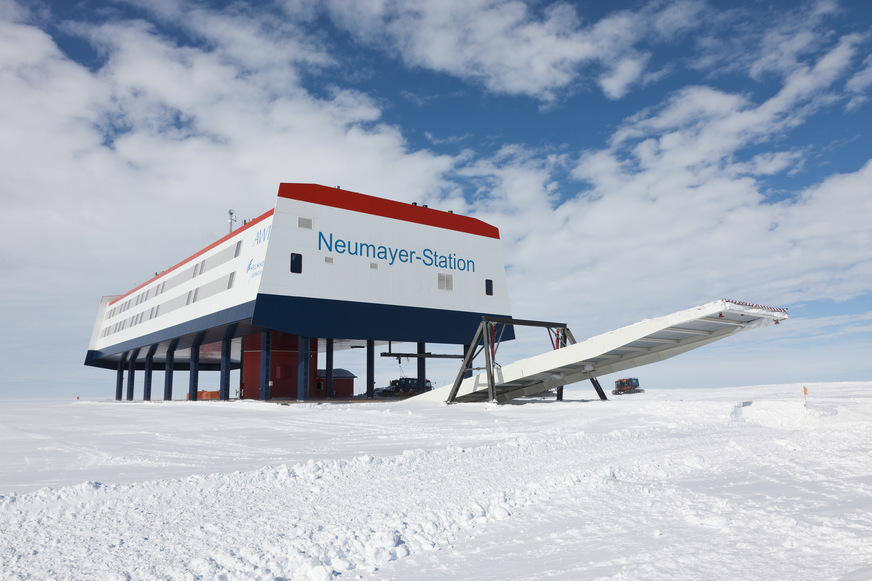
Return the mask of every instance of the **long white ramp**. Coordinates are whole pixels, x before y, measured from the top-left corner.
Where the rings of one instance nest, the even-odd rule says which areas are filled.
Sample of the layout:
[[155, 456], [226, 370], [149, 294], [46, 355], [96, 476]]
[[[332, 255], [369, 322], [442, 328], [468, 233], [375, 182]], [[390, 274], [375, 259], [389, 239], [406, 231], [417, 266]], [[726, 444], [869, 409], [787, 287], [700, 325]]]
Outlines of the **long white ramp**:
[[723, 299], [658, 318], [647, 320], [576, 343], [493, 369], [492, 399], [487, 374], [483, 373], [464, 379], [458, 384], [447, 385], [418, 396], [417, 400], [448, 401], [483, 401], [491, 399], [499, 403], [573, 383], [667, 359], [742, 331], [770, 325], [787, 319], [787, 309], [771, 307]]

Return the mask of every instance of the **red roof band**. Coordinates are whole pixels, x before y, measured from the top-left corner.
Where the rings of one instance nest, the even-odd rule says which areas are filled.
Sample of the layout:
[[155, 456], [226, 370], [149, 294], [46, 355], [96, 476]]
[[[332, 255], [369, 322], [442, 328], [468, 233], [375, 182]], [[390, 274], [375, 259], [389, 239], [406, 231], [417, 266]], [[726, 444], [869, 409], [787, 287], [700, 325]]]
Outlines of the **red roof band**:
[[316, 184], [280, 183], [278, 197], [291, 199], [341, 209], [457, 231], [490, 238], [499, 239], [499, 229], [478, 219], [443, 211], [348, 191]]

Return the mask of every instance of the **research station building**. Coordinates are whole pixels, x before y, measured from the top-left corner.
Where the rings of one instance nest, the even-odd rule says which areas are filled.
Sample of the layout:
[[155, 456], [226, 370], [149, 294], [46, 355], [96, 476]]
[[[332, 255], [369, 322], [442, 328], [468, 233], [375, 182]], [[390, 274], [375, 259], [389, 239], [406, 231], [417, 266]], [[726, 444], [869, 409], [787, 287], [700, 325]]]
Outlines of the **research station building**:
[[[365, 348], [367, 355], [366, 395], [373, 396], [375, 344], [386, 342], [413, 343], [418, 365], [418, 380], [424, 382], [427, 343], [463, 345], [470, 342], [483, 316], [511, 316], [498, 228], [478, 220], [453, 213], [314, 184], [282, 183], [279, 188], [274, 208], [126, 293], [102, 298], [84, 364], [116, 371], [116, 398], [132, 400], [135, 374], [142, 371], [143, 399], [173, 399], [173, 371], [189, 371], [188, 399], [198, 399], [200, 372], [218, 371], [218, 399], [230, 399], [230, 371], [240, 369], [239, 396], [256, 399], [287, 398], [301, 400], [347, 395], [347, 387], [338, 388], [332, 362], [334, 349]], [[153, 371], [163, 371], [162, 397], [152, 397]], [[326, 355], [324, 373], [318, 374], [318, 352]]]

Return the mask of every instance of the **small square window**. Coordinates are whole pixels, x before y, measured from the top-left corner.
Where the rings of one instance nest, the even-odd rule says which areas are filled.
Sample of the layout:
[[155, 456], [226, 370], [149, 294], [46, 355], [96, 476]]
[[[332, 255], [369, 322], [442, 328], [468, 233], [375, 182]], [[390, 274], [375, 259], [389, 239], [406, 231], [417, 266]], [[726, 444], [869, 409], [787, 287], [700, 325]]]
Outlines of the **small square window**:
[[298, 253], [292, 253], [290, 259], [290, 273], [300, 274], [302, 271], [302, 255]]
[[298, 217], [298, 227], [306, 229], [312, 229], [313, 225], [313, 222], [311, 218]]
[[440, 290], [453, 291], [453, 275], [445, 273], [438, 273], [438, 289]]

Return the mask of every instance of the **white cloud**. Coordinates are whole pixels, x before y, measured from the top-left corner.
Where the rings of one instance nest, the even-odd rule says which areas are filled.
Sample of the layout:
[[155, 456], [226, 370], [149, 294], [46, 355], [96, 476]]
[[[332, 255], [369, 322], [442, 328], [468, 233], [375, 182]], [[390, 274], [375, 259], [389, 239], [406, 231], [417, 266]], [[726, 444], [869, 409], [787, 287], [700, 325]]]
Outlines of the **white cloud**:
[[[727, 93], [710, 87], [692, 86], [676, 91], [661, 107], [650, 109], [628, 119], [614, 134], [611, 141], [611, 150], [622, 166], [652, 171], [633, 178], [655, 183], [661, 174], [690, 171], [695, 175], [686, 182], [691, 185], [708, 176], [719, 173], [724, 164], [734, 164], [732, 156], [743, 146], [771, 141], [776, 136], [803, 123], [819, 107], [831, 101], [830, 93], [835, 82], [845, 74], [856, 48], [857, 37], [848, 35], [812, 65], [799, 67], [786, 77], [784, 84], [773, 96], [756, 106], [745, 96]], [[587, 155], [579, 167], [579, 177], [586, 179]], [[734, 166], [734, 174], [748, 171], [747, 166]], [[795, 151], [792, 159], [798, 163], [800, 159]], [[783, 155], [778, 160], [787, 160]]]
[[781, 152], [768, 152], [755, 155], [748, 163], [736, 163], [733, 167], [737, 174], [745, 173], [755, 176], [762, 176], [778, 174], [787, 170], [794, 172], [798, 166], [802, 166], [803, 154], [801, 151], [783, 151]]
[[[0, 24], [0, 121], [5, 139], [0, 140], [0, 183], [7, 220], [0, 234], [4, 275], [0, 288], [4, 324], [13, 329], [0, 344], [5, 357], [26, 359], [45, 338], [19, 332], [34, 327], [33, 320], [50, 321], [57, 336], [66, 342], [86, 341], [101, 294], [121, 293], [226, 233], [226, 211], [232, 206], [243, 219], [253, 217], [271, 208], [279, 181], [326, 183], [409, 201], [437, 193], [454, 160], [424, 151], [410, 151], [399, 129], [382, 123], [380, 111], [365, 94], [336, 87], [324, 97], [314, 97], [295, 83], [295, 63], [312, 60], [310, 51], [298, 55], [278, 38], [271, 56], [257, 65], [222, 50], [181, 46], [140, 21], [118, 21], [81, 29], [103, 46], [105, 61], [93, 72], [65, 57], [47, 34], [34, 27], [2, 20]], [[83, 344], [66, 365], [80, 367]], [[214, 15], [206, 19], [213, 31], [223, 28]], [[257, 40], [267, 54], [270, 40], [265, 36]], [[14, 384], [20, 377], [11, 375], [3, 380]]]
[[533, 14], [529, 4], [514, 0], [445, 0], [440, 2], [384, 0], [366, 1], [331, 0], [331, 17], [365, 44], [384, 47], [394, 52], [408, 65], [449, 73], [463, 79], [477, 81], [493, 92], [530, 96], [545, 101], [552, 101], [562, 91], [571, 90], [580, 80], [579, 72], [588, 67], [602, 70], [597, 81], [609, 98], [621, 98], [643, 75], [649, 57], [635, 45], [652, 40], [666, 42], [697, 25], [695, 18], [703, 5], [690, 1], [647, 5], [637, 12], [624, 11], [609, 16], [588, 27], [583, 27], [575, 6], [560, 2], [547, 5], [541, 16]]
[[854, 74], [846, 83], [846, 89], [849, 95], [850, 99], [846, 107], [847, 110], [852, 111], [857, 109], [868, 100], [867, 92], [872, 83], [872, 55], [866, 57], [863, 63], [863, 68]]
[[[871, 60], [851, 76], [863, 39], [853, 35], [807, 37], [804, 28], [769, 61], [749, 52], [737, 56], [748, 74], [765, 75], [775, 90], [763, 96], [702, 85], [685, 86], [604, 132], [603, 145], [572, 155], [540, 135], [542, 147], [508, 142], [490, 156], [468, 149], [449, 156], [410, 148], [400, 127], [385, 122], [382, 103], [357, 90], [329, 84], [313, 95], [299, 82], [304, 73], [342, 66], [341, 58], [311, 24], [320, 9], [313, 0], [286, 1], [287, 23], [242, 8], [216, 13], [183, 2], [141, 3], [158, 21], [112, 19], [100, 25], [65, 25], [67, 31], [95, 43], [102, 52], [97, 71], [69, 61], [45, 32], [21, 22], [29, 15], [8, 0], [0, 3], [18, 13], [18, 21], [0, 20], [0, 182], [7, 219], [0, 241], [5, 276], [0, 286], [5, 323], [14, 329], [31, 329], [36, 311], [58, 330], [57, 351], [82, 339], [71, 365], [79, 365], [100, 294], [131, 289], [153, 270], [163, 269], [226, 232], [226, 210], [232, 207], [245, 219], [271, 208], [278, 181], [323, 183], [472, 214], [500, 227], [509, 268], [511, 296], [517, 317], [569, 321], [579, 339], [645, 317], [722, 297], [781, 305], [803, 300], [853, 297], [869, 291], [872, 165], [823, 179], [783, 203], [767, 203], [758, 179], [803, 168], [810, 148], [780, 140], [838, 97], [840, 83], [854, 99], [863, 99], [870, 83]], [[528, 3], [492, 0], [405, 3], [368, 0], [332, 3], [332, 17], [360, 39], [396, 52], [410, 68], [423, 67], [483, 84], [488, 90], [550, 101], [586, 82], [599, 83], [607, 98], [616, 99], [645, 84], [657, 55], [651, 45], [685, 33], [713, 15], [697, 2], [655, 3], [587, 24], [570, 4], [550, 4], [535, 13]], [[6, 357], [25, 357], [36, 348], [8, 332], [0, 348]], [[190, 44], [161, 34], [162, 18], [198, 41]], [[557, 182], [568, 170], [583, 186]], [[421, 131], [434, 144], [451, 140], [433, 138], [435, 124]], [[812, 55], [810, 47], [829, 47]]]
[[799, 3], [795, 6], [780, 5], [738, 6], [726, 6], [722, 9], [706, 11], [708, 32], [697, 40], [697, 49], [692, 66], [712, 77], [721, 77], [734, 73], [745, 74], [756, 81], [763, 83], [773, 79], [783, 79], [804, 65], [804, 61], [828, 46], [834, 36], [828, 24], [843, 11], [834, 0], [821, 0], [814, 2]]
[[618, 62], [606, 73], [600, 77], [599, 83], [605, 95], [611, 99], [619, 99], [628, 93], [629, 87], [639, 79], [645, 69], [648, 59], [648, 55], [641, 55], [635, 58], [625, 58]]
[[[797, 66], [772, 97], [756, 105], [748, 96], [731, 94], [709, 87], [686, 87], [661, 104], [628, 119], [613, 133], [609, 147], [582, 153], [573, 174], [591, 185], [548, 215], [525, 222], [528, 233], [510, 246], [513, 298], [525, 306], [538, 305], [544, 319], [581, 318], [599, 332], [614, 326], [614, 313], [625, 311], [625, 322], [721, 297], [779, 304], [830, 297], [849, 298], [868, 291], [871, 270], [869, 221], [872, 216], [872, 163], [855, 172], [830, 178], [782, 203], [768, 203], [754, 178], [792, 170], [804, 164], [804, 150], [765, 151], [743, 159], [742, 150], [751, 145], [762, 147], [805, 121], [848, 68], [857, 40], [848, 35], [810, 65]], [[538, 191], [544, 190], [550, 176], [540, 176]], [[550, 300], [538, 301], [545, 289]], [[601, 320], [599, 312], [611, 314]]]

